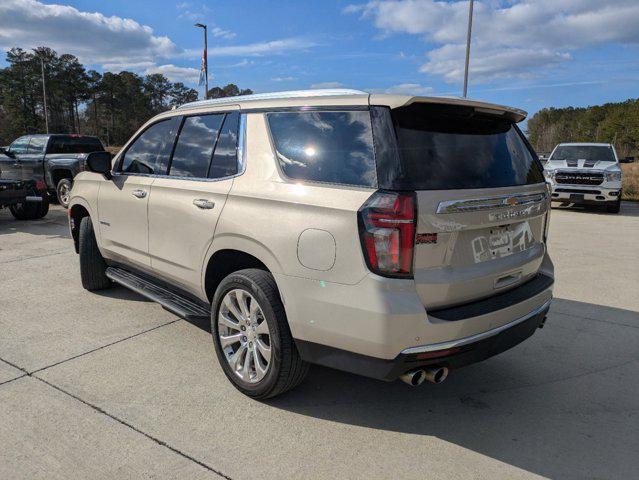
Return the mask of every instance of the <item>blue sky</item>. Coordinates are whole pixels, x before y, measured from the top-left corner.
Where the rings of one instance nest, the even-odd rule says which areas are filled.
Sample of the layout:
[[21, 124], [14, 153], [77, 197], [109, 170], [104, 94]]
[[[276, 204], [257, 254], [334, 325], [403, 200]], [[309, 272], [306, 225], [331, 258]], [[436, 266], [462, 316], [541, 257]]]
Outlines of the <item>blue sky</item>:
[[[139, 73], [162, 72], [173, 80], [195, 85], [201, 52], [201, 31], [192, 26], [195, 21], [209, 24], [209, 64], [211, 85], [233, 83], [258, 92], [328, 86], [336, 86], [403, 93], [460, 95], [468, 1], [399, 0], [362, 2], [354, 1], [205, 1], [133, 0], [46, 2], [35, 0], [3, 0], [0, 5], [0, 48], [46, 46], [78, 55], [83, 63], [101, 71], [128, 69]], [[476, 2], [469, 95], [473, 97], [516, 106], [533, 112], [546, 106], [581, 106], [638, 97], [639, 71], [639, 0], [486, 0]]]

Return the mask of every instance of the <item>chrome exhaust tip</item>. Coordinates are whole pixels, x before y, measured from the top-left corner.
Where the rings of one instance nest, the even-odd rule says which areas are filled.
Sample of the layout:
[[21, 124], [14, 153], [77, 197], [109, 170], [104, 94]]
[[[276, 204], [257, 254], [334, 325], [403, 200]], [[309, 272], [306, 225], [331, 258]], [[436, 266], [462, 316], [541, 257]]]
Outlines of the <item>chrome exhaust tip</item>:
[[406, 372], [399, 377], [402, 381], [411, 386], [418, 386], [422, 384], [426, 378], [426, 371], [422, 369], [417, 369]]
[[424, 370], [424, 374], [425, 380], [428, 380], [429, 382], [438, 384], [444, 382], [448, 375], [449, 370], [445, 367], [429, 367]]

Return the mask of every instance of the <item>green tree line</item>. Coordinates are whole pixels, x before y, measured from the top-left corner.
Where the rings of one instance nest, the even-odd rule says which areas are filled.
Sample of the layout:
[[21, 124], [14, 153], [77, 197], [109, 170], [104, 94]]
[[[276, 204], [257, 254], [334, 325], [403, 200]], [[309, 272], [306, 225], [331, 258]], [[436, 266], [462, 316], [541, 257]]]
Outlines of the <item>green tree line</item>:
[[[0, 70], [0, 145], [6, 145], [23, 134], [45, 133], [44, 101], [42, 82], [42, 65], [44, 70], [49, 128], [50, 133], [75, 133], [99, 136], [106, 145], [121, 145], [149, 118], [176, 105], [197, 100], [198, 92], [180, 82], [170, 82], [164, 75], [157, 73], [142, 76], [129, 71], [99, 73], [95, 70], [87, 70], [74, 55], [60, 54], [47, 47], [39, 47], [30, 52], [19, 48], [12, 48], [6, 55], [7, 67]], [[242, 90], [232, 83], [223, 87], [214, 87], [209, 90], [209, 97], [214, 98], [253, 93], [248, 89]]]
[[619, 156], [637, 155], [639, 148], [639, 99], [630, 99], [619, 103], [608, 103], [603, 105], [580, 108], [544, 108], [530, 118], [527, 125], [527, 131], [530, 142], [539, 153], [549, 153], [558, 143], [567, 142], [597, 142], [614, 144]]

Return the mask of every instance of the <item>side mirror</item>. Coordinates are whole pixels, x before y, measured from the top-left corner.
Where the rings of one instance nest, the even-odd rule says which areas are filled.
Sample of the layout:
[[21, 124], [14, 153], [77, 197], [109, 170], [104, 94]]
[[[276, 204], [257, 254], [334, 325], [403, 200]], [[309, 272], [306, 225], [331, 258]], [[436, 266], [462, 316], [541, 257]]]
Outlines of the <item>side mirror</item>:
[[15, 154], [10, 151], [7, 147], [0, 147], [0, 153], [1, 153], [10, 158], [15, 158]]
[[621, 164], [622, 163], [634, 163], [635, 159], [636, 158], [632, 156], [628, 156], [624, 158], [619, 160]]
[[101, 151], [99, 152], [93, 152], [88, 154], [86, 159], [86, 163], [88, 170], [92, 172], [102, 174], [109, 181], [112, 177], [111, 173], [112, 165], [112, 157], [110, 153], [105, 151]]

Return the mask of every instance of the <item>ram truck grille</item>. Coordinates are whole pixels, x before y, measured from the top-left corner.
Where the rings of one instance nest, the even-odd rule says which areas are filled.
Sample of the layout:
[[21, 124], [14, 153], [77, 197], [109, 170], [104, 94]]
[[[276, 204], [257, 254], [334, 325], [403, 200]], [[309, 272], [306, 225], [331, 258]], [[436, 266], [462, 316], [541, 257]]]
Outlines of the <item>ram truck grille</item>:
[[556, 183], [561, 184], [584, 185], [599, 185], [603, 183], [604, 179], [603, 174], [599, 173], [594, 173], [562, 172], [558, 172], [555, 177]]

